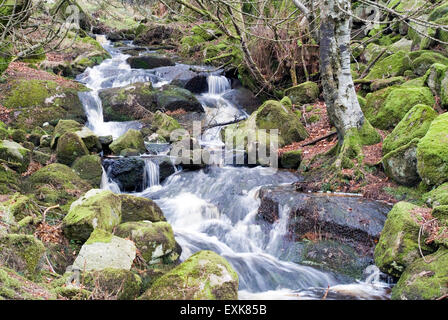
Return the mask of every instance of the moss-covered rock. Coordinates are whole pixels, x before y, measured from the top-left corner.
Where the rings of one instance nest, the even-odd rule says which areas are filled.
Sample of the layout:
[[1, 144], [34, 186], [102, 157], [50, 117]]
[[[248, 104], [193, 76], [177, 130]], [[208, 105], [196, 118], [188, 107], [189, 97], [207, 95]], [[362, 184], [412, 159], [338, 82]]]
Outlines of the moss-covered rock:
[[78, 158], [89, 154], [88, 150], [82, 139], [75, 133], [67, 132], [61, 136], [58, 140], [56, 152], [58, 162], [69, 166], [73, 164], [74, 161]]
[[92, 189], [83, 196], [71, 204], [68, 215], [63, 218], [63, 230], [67, 238], [76, 240], [85, 241], [88, 239], [93, 230], [98, 228], [108, 231], [112, 231], [114, 227], [118, 226], [121, 221], [121, 199], [111, 191], [96, 189]]
[[448, 205], [448, 183], [444, 183], [435, 189], [425, 194], [424, 194], [423, 198], [425, 202], [434, 207], [442, 205]]
[[[408, 266], [400, 278], [397, 284], [392, 290], [392, 294], [391, 298], [395, 300], [434, 300], [448, 294], [448, 286], [446, 285], [448, 282], [448, 250], [445, 248], [440, 248], [436, 253], [426, 256], [424, 261], [423, 257], [418, 259]], [[429, 263], [425, 262], [426, 259]]]
[[86, 181], [82, 179], [69, 167], [62, 164], [54, 163], [40, 169], [30, 176], [25, 183], [25, 189], [29, 192], [34, 194], [36, 198], [48, 204], [59, 204], [63, 205], [79, 197], [79, 195], [91, 189], [91, 185]]
[[[408, 202], [398, 202], [389, 213], [374, 254], [375, 258], [375, 264], [385, 273], [398, 277], [402, 274], [406, 267], [412, 264], [420, 255], [419, 251], [418, 236], [421, 224], [417, 223], [418, 215], [413, 212], [420, 208]], [[421, 240], [421, 246], [422, 252], [427, 254], [435, 251]]]
[[75, 172], [83, 179], [89, 182], [92, 186], [96, 188], [100, 187], [102, 176], [102, 171], [103, 171], [102, 167], [101, 158], [97, 155], [86, 155], [79, 158], [74, 162], [72, 167]]
[[170, 85], [166, 85], [161, 88], [161, 91], [156, 93], [156, 101], [158, 110], [167, 111], [167, 110], [174, 111], [179, 109], [183, 109], [184, 111], [199, 112], [204, 112], [203, 108], [201, 104], [191, 92], [185, 89], [176, 86]]
[[136, 274], [128, 270], [120, 269], [107, 268], [100, 271], [93, 271], [83, 274], [85, 286], [90, 290], [97, 292], [97, 295], [111, 298], [108, 299], [127, 300], [132, 300], [138, 297], [140, 293], [142, 282], [141, 278]]
[[415, 59], [413, 60], [412, 64], [412, 68], [415, 74], [419, 76], [423, 76], [427, 71], [434, 63], [438, 63], [444, 65], [448, 65], [448, 58], [439, 53], [431, 51], [427, 51], [429, 52], [424, 52]]
[[109, 145], [110, 150], [115, 154], [120, 154], [121, 151], [125, 149], [133, 149], [137, 150], [141, 153], [146, 153], [146, 148], [144, 142], [143, 137], [140, 131], [132, 129], [130, 129], [123, 135]]
[[302, 159], [302, 150], [294, 150], [292, 151], [285, 152], [281, 155], [280, 162], [282, 167], [284, 168], [291, 169], [295, 169], [299, 167]]
[[424, 182], [429, 185], [439, 185], [447, 181], [448, 181], [448, 112], [437, 117], [431, 124], [427, 133], [420, 141], [417, 148], [418, 172]]
[[16, 172], [9, 168], [4, 166], [0, 166], [0, 194], [12, 194], [18, 191], [20, 191], [21, 187], [21, 184], [20, 175]]
[[23, 277], [13, 270], [4, 266], [0, 266], [0, 300], [53, 300], [57, 296], [47, 289], [45, 285], [34, 283]]
[[17, 193], [10, 198], [6, 201], [0, 203], [0, 207], [4, 213], [4, 214], [8, 215], [7, 221], [13, 218], [16, 223], [27, 217], [40, 218], [41, 214], [40, 209], [34, 199], [33, 199], [28, 196]]
[[41, 241], [30, 235], [12, 234], [8, 234], [0, 239], [0, 263], [19, 272], [24, 273], [28, 278], [33, 279], [37, 278], [41, 268], [41, 260], [45, 252], [45, 248]]
[[120, 225], [115, 229], [115, 234], [120, 237], [130, 239], [134, 242], [137, 248], [140, 252], [143, 258], [148, 265], [163, 263], [173, 263], [179, 258], [179, 254], [175, 251], [177, 246], [171, 226], [166, 222], [157, 222], [153, 223], [149, 221], [139, 221], [137, 222], [128, 222]]
[[411, 68], [411, 60], [407, 52], [403, 51], [398, 51], [390, 56], [376, 63], [369, 73], [364, 79], [371, 80], [394, 77], [403, 75], [405, 71]]
[[163, 213], [159, 206], [153, 201], [149, 199], [126, 194], [120, 194], [122, 213], [122, 222], [127, 222], [147, 220], [148, 221], [154, 222], [167, 221]]
[[157, 111], [152, 119], [151, 126], [152, 130], [154, 130], [159, 136], [163, 137], [166, 141], [170, 141], [170, 135], [174, 130], [181, 129], [181, 127], [178, 121], [164, 113]]
[[384, 79], [377, 79], [373, 81], [372, 82], [370, 86], [371, 91], [375, 91], [383, 89], [387, 87], [404, 84], [403, 83], [405, 82], [405, 78], [401, 76], [397, 76], [397, 77], [388, 78]]
[[73, 265], [73, 268], [85, 271], [96, 271], [110, 268], [124, 270], [130, 270], [136, 255], [136, 247], [132, 241], [117, 237], [108, 232], [101, 229], [95, 229], [82, 247]]
[[[390, 129], [397, 125], [413, 106], [420, 104], [424, 104], [430, 106], [434, 106], [435, 100], [430, 89], [426, 87], [399, 87], [391, 89], [389, 88], [378, 91], [373, 94], [368, 94], [367, 96], [366, 113], [365, 114], [367, 118], [374, 127], [385, 130]], [[379, 101], [371, 101], [377, 97]], [[387, 98], [383, 99], [387, 94]]]
[[143, 119], [147, 117], [151, 116], [151, 111], [157, 110], [155, 96], [156, 92], [153, 88], [151, 82], [140, 82], [124, 87], [104, 89], [99, 92], [99, 96], [102, 102], [104, 118], [105, 121], [127, 121]]
[[426, 105], [421, 105], [421, 104], [413, 107], [403, 118], [389, 135], [384, 139], [382, 149], [384, 155], [398, 148], [407, 144], [414, 139], [418, 138], [419, 139], [425, 136], [432, 122], [438, 115], [434, 109]]
[[7, 164], [11, 168], [21, 173], [25, 172], [29, 165], [31, 158], [31, 154], [30, 150], [24, 148], [18, 143], [7, 140], [2, 140], [4, 141], [0, 141], [0, 162]]
[[382, 161], [385, 171], [386, 175], [394, 180], [398, 183], [403, 185], [412, 186], [416, 185], [421, 179], [417, 171], [417, 159], [416, 155], [417, 151], [417, 145], [420, 139], [416, 138], [407, 144], [399, 147], [388, 153], [383, 157]]
[[69, 86], [64, 86], [54, 81], [46, 80], [14, 80], [11, 84], [9, 89], [0, 99], [0, 103], [7, 108], [14, 111], [11, 126], [15, 128], [19, 128], [27, 130], [31, 130], [38, 126], [42, 126], [46, 121], [54, 125], [61, 119], [72, 119], [82, 123], [86, 121], [86, 116], [81, 102], [78, 96], [78, 92], [89, 90], [82, 85], [74, 83]]
[[292, 103], [298, 105], [302, 105], [308, 103], [312, 103], [316, 101], [319, 95], [319, 88], [317, 84], [313, 82], [309, 81], [298, 85], [285, 90], [285, 95], [291, 99]]
[[181, 264], [155, 281], [151, 288], [147, 290], [141, 299], [154, 300], [236, 300], [238, 297], [238, 276], [228, 262], [222, 257], [211, 251], [200, 251], [192, 256]]
[[138, 69], [151, 69], [168, 66], [174, 66], [175, 62], [168, 57], [157, 54], [153, 54], [149, 55], [143, 55], [134, 57], [130, 57], [126, 60], [129, 65], [133, 68]]

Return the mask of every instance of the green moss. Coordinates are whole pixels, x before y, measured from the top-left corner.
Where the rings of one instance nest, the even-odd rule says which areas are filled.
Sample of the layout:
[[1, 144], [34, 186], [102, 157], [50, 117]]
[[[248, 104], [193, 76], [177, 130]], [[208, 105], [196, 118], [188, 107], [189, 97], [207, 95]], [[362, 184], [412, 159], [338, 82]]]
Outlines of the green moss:
[[414, 73], [420, 76], [423, 76], [431, 66], [432, 65], [436, 63], [442, 64], [444, 65], [448, 65], [448, 58], [439, 53], [430, 51], [431, 52], [425, 52], [423, 53], [412, 62], [412, 67], [414, 71]]
[[438, 115], [434, 109], [426, 105], [419, 104], [413, 107], [403, 118], [389, 135], [383, 140], [383, 154], [386, 154], [398, 148], [407, 144], [415, 138], [423, 138], [429, 129], [431, 123]]
[[[419, 208], [411, 203], [403, 202], [398, 202], [389, 213], [374, 254], [375, 259], [375, 263], [382, 271], [395, 277], [399, 277], [406, 267], [412, 264], [420, 255], [418, 241], [418, 234], [421, 227], [417, 222], [412, 211]], [[422, 251], [426, 254], [433, 252], [432, 248], [425, 244], [424, 239], [421, 244]]]
[[55, 203], [63, 205], [70, 201], [72, 201], [82, 193], [92, 188], [91, 185], [87, 182], [81, 179], [70, 167], [60, 164], [55, 163], [42, 168], [30, 176], [26, 181], [24, 187], [27, 191], [34, 194], [36, 198], [48, 204], [55, 204]]
[[165, 260], [173, 260], [169, 255], [175, 254], [174, 259], [175, 261], [178, 257], [177, 253], [175, 255], [176, 243], [171, 225], [166, 222], [158, 222], [152, 223], [148, 221], [139, 221], [137, 222], [129, 222], [119, 225], [116, 229], [115, 234], [120, 237], [131, 239], [139, 250], [143, 258], [147, 264], [154, 264], [163, 262]]
[[84, 277], [84, 283], [89, 290], [98, 292], [97, 294], [116, 298], [118, 300], [132, 300], [139, 297], [142, 284], [141, 278], [137, 275], [128, 270], [107, 268], [100, 271], [89, 272], [83, 275]]
[[152, 130], [154, 130], [158, 135], [162, 137], [168, 141], [170, 139], [170, 135], [172, 131], [182, 128], [178, 122], [173, 118], [164, 113], [157, 111], [154, 115], [151, 125], [152, 125]]
[[426, 135], [421, 139], [417, 149], [418, 171], [424, 182], [429, 185], [439, 185], [447, 181], [448, 181], [448, 112], [439, 116], [432, 122]]
[[366, 117], [374, 127], [384, 130], [390, 129], [399, 123], [412, 107], [418, 104], [423, 104], [433, 106], [435, 102], [435, 100], [429, 88], [425, 87], [408, 87], [404, 88], [395, 88], [390, 90], [389, 95], [387, 91], [381, 92], [380, 97], [387, 94], [387, 97], [382, 104], [381, 101], [373, 102], [373, 106], [378, 106], [377, 110], [369, 104], [369, 94], [367, 97], [368, 102], [366, 107], [368, 110]]
[[10, 168], [15, 170], [20, 173], [24, 173], [27, 169], [31, 159], [31, 154], [30, 150], [24, 148], [18, 143], [6, 140], [2, 140], [4, 141], [0, 141], [0, 162], [7, 164]]
[[75, 172], [83, 179], [87, 181], [94, 187], [100, 187], [102, 176], [102, 167], [101, 158], [96, 155], [86, 155], [79, 158], [74, 162], [72, 167]]
[[59, 120], [54, 130], [53, 135], [53, 136], [50, 147], [55, 148], [57, 144], [58, 139], [64, 134], [69, 132], [72, 133], [82, 130], [83, 126], [83, 125], [73, 120]]
[[[420, 258], [407, 267], [405, 271], [400, 278], [397, 284], [392, 290], [392, 294], [391, 298], [395, 300], [399, 299], [406, 300], [434, 300], [448, 294], [448, 288], [446, 285], [448, 282], [448, 249], [441, 248], [435, 253], [424, 258], [426, 259]], [[425, 260], [431, 262], [426, 264]]]
[[163, 213], [159, 206], [153, 201], [150, 199], [124, 194], [119, 194], [122, 204], [122, 222], [140, 221], [145, 220], [153, 222], [166, 221]]
[[281, 165], [283, 168], [294, 169], [298, 168], [300, 165], [302, 157], [302, 150], [292, 150], [294, 151], [289, 151], [282, 154], [280, 159]]
[[446, 183], [441, 185], [435, 189], [423, 195], [423, 199], [426, 200], [424, 201], [434, 207], [441, 205], [448, 205], [448, 183]]
[[20, 179], [20, 175], [14, 171], [6, 167], [2, 166], [0, 166], [0, 194], [12, 194], [20, 190], [21, 183]]
[[376, 63], [369, 73], [365, 79], [372, 80], [394, 77], [403, 75], [405, 71], [411, 68], [411, 61], [408, 54], [404, 51], [398, 51], [390, 56]]
[[123, 135], [113, 142], [109, 147], [115, 154], [120, 154], [121, 150], [130, 148], [138, 150], [141, 153], [146, 153], [146, 148], [143, 139], [142, 134], [138, 130], [130, 129]]
[[285, 95], [289, 97], [294, 105], [302, 105], [308, 103], [312, 103], [316, 101], [319, 95], [319, 88], [317, 84], [313, 82], [308, 81], [298, 85], [285, 90]]
[[383, 89], [387, 87], [398, 85], [400, 85], [405, 82], [405, 78], [401, 76], [397, 76], [399, 77], [395, 77], [383, 79], [378, 79], [373, 81], [370, 86], [371, 91], [375, 91]]
[[8, 234], [0, 239], [0, 262], [7, 266], [25, 274], [28, 278], [33, 279], [37, 278], [40, 269], [39, 265], [42, 257], [45, 252], [45, 248], [41, 241], [30, 235]]
[[53, 293], [59, 297], [61, 297], [70, 300], [87, 300], [92, 296], [92, 292], [89, 291], [85, 289], [75, 287], [71, 286], [73, 287], [58, 287], [52, 290]]
[[16, 192], [8, 201], [2, 203], [5, 212], [8, 212], [11, 217], [14, 217], [15, 222], [18, 222], [28, 216], [37, 218], [42, 216], [41, 215], [40, 209], [34, 199]]
[[58, 162], [64, 164], [68, 165], [72, 165], [74, 161], [78, 158], [90, 154], [82, 139], [75, 133], [67, 132], [60, 137], [58, 141], [56, 152]]
[[140, 298], [151, 300], [179, 300], [183, 299], [192, 300], [236, 300], [238, 291], [238, 276], [228, 262], [222, 257], [211, 251], [200, 251], [195, 254], [178, 266], [155, 281], [154, 285]]
[[96, 229], [100, 229], [111, 232], [113, 228], [120, 224], [121, 218], [121, 201], [119, 197], [110, 191], [96, 189], [92, 189], [71, 205], [68, 215], [63, 218], [63, 229], [64, 233], [69, 239], [85, 241], [90, 237], [93, 230]]
[[86, 245], [96, 243], [96, 242], [109, 243], [112, 239], [112, 234], [109, 232], [105, 231], [101, 229], [94, 229], [90, 235], [88, 239], [85, 243]]

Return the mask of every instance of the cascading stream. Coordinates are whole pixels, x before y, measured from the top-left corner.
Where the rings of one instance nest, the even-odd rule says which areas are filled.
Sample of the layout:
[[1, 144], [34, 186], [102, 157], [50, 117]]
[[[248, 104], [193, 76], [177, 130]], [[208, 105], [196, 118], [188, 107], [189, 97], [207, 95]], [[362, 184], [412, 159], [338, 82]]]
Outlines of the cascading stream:
[[[260, 203], [257, 194], [261, 186], [296, 182], [299, 178], [291, 172], [259, 167], [254, 168], [219, 166], [213, 166], [206, 170], [177, 172], [169, 177], [160, 185], [159, 168], [155, 162], [145, 159], [144, 179], [145, 191], [135, 194], [153, 199], [161, 208], [175, 233], [176, 240], [182, 247], [181, 261], [200, 250], [212, 250], [225, 257], [238, 273], [240, 282], [240, 299], [320, 299], [330, 285], [334, 289], [335, 297], [368, 298], [377, 297], [382, 298], [386, 297], [382, 284], [371, 277], [368, 282], [347, 283], [340, 276], [311, 267], [281, 260], [282, 249], [288, 244], [285, 237], [288, 218], [288, 207], [280, 208], [280, 218], [273, 226], [256, 218]], [[189, 69], [189, 66], [178, 64], [173, 67], [165, 67], [152, 70], [132, 70], [126, 62], [128, 56], [123, 54], [106, 41], [103, 45], [111, 54], [112, 58], [93, 68], [89, 68], [78, 79], [93, 91], [80, 94], [88, 119], [88, 126], [99, 135], [111, 135], [116, 138], [131, 128], [140, 128], [137, 122], [105, 122], [102, 113], [101, 102], [97, 92], [102, 89], [127, 85], [141, 81], [152, 81], [154, 88], [169, 83], [174, 77]], [[231, 83], [225, 76], [210, 74], [207, 79], [209, 91], [196, 96], [203, 106], [206, 113], [208, 123], [219, 125], [205, 131], [199, 140], [203, 146], [210, 150], [220, 150], [224, 144], [220, 138], [220, 124], [247, 117], [247, 113], [224, 98], [225, 94], [231, 90]], [[103, 170], [102, 188], [119, 193], [119, 185], [107, 177], [107, 173]]]

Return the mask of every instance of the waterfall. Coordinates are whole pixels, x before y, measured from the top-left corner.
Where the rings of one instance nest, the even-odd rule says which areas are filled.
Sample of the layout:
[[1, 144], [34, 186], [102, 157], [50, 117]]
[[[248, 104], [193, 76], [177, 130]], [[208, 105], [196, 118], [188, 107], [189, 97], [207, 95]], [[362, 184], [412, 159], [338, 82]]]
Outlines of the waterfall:
[[143, 184], [143, 189], [146, 189], [151, 187], [160, 185], [160, 180], [159, 165], [149, 159], [145, 159], [145, 166]]
[[224, 76], [221, 76], [212, 75], [208, 76], [207, 81], [209, 89], [209, 94], [217, 94], [215, 95], [221, 94], [231, 89], [231, 84], [229, 79]]
[[108, 176], [105, 170], [104, 171], [104, 167], [102, 167], [102, 177], [100, 187], [100, 189], [109, 190], [117, 194], [121, 193], [119, 185], [111, 179]]

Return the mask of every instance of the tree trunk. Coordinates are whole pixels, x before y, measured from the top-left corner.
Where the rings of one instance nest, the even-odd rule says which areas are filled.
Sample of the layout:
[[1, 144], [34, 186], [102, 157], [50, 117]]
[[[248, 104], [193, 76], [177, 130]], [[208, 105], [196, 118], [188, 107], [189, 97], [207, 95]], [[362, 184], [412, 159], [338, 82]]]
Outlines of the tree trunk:
[[365, 118], [359, 104], [351, 73], [350, 62], [350, 48], [351, 14], [350, 0], [322, 0], [321, 5], [320, 52], [320, 69], [324, 100], [327, 106], [327, 110], [330, 120], [337, 130], [340, 144], [342, 143], [346, 134], [352, 129], [361, 129], [364, 124]]

